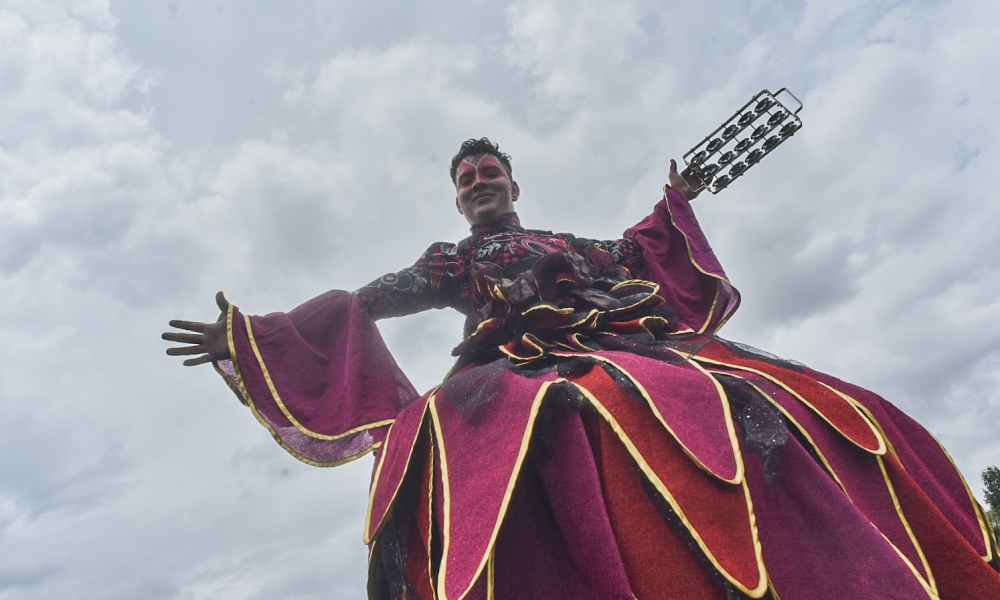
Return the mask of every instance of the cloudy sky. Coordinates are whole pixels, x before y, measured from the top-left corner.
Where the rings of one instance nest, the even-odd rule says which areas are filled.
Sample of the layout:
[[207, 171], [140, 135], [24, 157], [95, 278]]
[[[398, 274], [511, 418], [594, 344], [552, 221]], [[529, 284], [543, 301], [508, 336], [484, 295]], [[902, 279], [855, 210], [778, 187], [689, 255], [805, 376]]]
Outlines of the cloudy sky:
[[[1000, 4], [991, 0], [734, 0], [726, 2], [524, 0], [519, 2], [179, 0], [136, 2], [89, 0], [0, 0], [0, 600], [361, 598], [365, 580], [365, 549], [360, 540], [371, 458], [332, 470], [309, 468], [283, 453], [208, 367], [188, 369], [166, 356], [159, 336], [169, 318], [215, 319], [213, 295], [220, 288], [248, 314], [285, 310], [330, 288], [351, 289], [412, 262], [433, 240], [458, 240], [468, 232], [455, 208], [446, 164], [463, 139], [488, 135], [513, 155], [526, 226], [609, 239], [641, 218], [658, 198], [669, 165], [759, 90], [788, 87], [803, 100], [803, 130], [727, 191], [695, 200], [702, 224], [745, 303], [723, 334], [874, 389], [920, 420], [942, 439], [977, 493], [981, 468], [1000, 463], [1000, 83]], [[436, 312], [380, 324], [405, 372], [422, 389], [440, 381], [461, 328], [458, 314]]]

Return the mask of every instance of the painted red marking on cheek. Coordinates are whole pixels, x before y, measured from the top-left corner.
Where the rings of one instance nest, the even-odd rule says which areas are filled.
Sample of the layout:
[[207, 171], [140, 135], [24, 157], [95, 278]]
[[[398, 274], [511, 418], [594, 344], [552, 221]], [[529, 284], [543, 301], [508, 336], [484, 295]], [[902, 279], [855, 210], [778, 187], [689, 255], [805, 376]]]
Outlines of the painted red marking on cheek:
[[489, 154], [483, 154], [474, 156], [464, 157], [456, 169], [456, 186], [461, 190], [465, 190], [476, 184], [482, 182], [494, 185], [499, 183], [505, 187], [508, 194], [512, 194], [513, 188], [511, 180], [502, 162], [494, 156]]

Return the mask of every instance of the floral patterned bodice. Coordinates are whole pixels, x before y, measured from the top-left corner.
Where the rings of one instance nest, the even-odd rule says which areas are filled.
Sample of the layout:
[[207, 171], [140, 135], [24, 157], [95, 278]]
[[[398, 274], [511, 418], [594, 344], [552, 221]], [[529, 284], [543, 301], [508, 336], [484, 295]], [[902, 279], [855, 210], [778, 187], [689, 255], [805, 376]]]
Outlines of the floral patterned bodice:
[[631, 278], [643, 265], [640, 246], [631, 238], [603, 241], [578, 238], [570, 234], [523, 229], [515, 212], [510, 213], [487, 225], [473, 227], [471, 236], [456, 244], [440, 242], [431, 245], [413, 265], [398, 272], [384, 275], [354, 292], [360, 299], [363, 307], [373, 319], [401, 316], [433, 308], [453, 307], [471, 318], [484, 302], [471, 283], [486, 279], [511, 279], [533, 266], [543, 256], [560, 253], [582, 256], [598, 273], [609, 268], [624, 269], [623, 278]]

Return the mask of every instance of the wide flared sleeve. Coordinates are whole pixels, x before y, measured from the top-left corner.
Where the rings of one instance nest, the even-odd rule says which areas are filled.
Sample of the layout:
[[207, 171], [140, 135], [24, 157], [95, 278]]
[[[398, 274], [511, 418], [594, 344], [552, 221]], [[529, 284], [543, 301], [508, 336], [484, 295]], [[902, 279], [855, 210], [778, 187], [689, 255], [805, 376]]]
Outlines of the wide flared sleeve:
[[638, 278], [654, 282], [660, 285], [659, 293], [676, 312], [681, 323], [696, 332], [713, 334], [722, 326], [739, 306], [740, 295], [729, 281], [710, 246], [687, 199], [677, 189], [666, 187], [663, 199], [655, 205], [652, 213], [639, 223], [625, 232], [625, 237], [633, 239], [642, 248], [643, 262], [634, 275]]
[[231, 305], [227, 317], [231, 360], [217, 363], [217, 369], [240, 399], [288, 452], [304, 462], [318, 466], [334, 466], [358, 457], [379, 446], [399, 411], [419, 395], [397, 365], [368, 314], [355, 294], [334, 290], [313, 299], [287, 313], [274, 313], [263, 316], [247, 316]]

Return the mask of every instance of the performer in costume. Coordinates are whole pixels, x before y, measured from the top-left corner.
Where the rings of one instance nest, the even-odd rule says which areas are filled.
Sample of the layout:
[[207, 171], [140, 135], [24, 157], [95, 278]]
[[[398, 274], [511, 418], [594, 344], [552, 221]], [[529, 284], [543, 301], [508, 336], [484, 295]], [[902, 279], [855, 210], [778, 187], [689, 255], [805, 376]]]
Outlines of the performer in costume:
[[[688, 202], [694, 196], [671, 160], [670, 184], [650, 215], [615, 241], [598, 241], [522, 228], [513, 206], [519, 195], [508, 157], [486, 139], [465, 141], [451, 164], [458, 208], [472, 226], [472, 235], [457, 244], [435, 243], [410, 267], [382, 277], [354, 292], [331, 291], [287, 313], [247, 317], [218, 294], [222, 316], [217, 323], [170, 322], [193, 333], [165, 333], [164, 339], [191, 344], [167, 353], [194, 356], [184, 364], [213, 362], [235, 392], [284, 449], [310, 465], [331, 466], [376, 452], [365, 535], [370, 548], [370, 598], [470, 599], [849, 598], [1000, 598], [997, 545], [985, 516], [944, 449], [926, 429], [868, 390], [716, 336], [740, 300], [708, 245]], [[446, 306], [466, 314], [465, 340], [454, 350], [458, 362], [441, 385], [420, 396], [397, 366], [373, 321]]]

